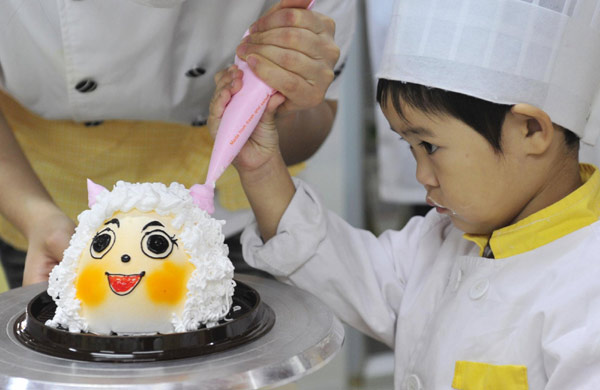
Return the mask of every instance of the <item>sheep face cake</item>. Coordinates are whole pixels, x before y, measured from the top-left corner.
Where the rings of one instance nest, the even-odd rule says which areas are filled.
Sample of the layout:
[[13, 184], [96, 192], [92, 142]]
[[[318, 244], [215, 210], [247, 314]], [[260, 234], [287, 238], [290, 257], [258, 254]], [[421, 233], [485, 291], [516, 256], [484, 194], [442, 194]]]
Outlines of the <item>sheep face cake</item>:
[[212, 218], [195, 204], [192, 194], [182, 185], [173, 182], [169, 187], [159, 183], [134, 183], [118, 182], [111, 192], [89, 181], [88, 186], [90, 208], [79, 215], [79, 223], [61, 263], [54, 268], [50, 275], [48, 293], [54, 300], [57, 306], [54, 318], [46, 323], [50, 326], [65, 328], [72, 332], [84, 332], [127, 335], [192, 331], [204, 326], [213, 326], [229, 312], [235, 284], [233, 280], [233, 267], [227, 256], [227, 249], [222, 232], [222, 222]]
[[[95, 333], [140, 331], [145, 332], [157, 331], [161, 333], [172, 331], [170, 320], [173, 312], [182, 315], [188, 282], [195, 268], [184, 249], [178, 243], [182, 230], [172, 228], [172, 217], [163, 217], [153, 212], [142, 213], [135, 209], [126, 213], [118, 212], [97, 231], [80, 258], [75, 279], [76, 298], [81, 302], [80, 311], [81, 316], [86, 319]], [[126, 314], [135, 308], [135, 317]]]

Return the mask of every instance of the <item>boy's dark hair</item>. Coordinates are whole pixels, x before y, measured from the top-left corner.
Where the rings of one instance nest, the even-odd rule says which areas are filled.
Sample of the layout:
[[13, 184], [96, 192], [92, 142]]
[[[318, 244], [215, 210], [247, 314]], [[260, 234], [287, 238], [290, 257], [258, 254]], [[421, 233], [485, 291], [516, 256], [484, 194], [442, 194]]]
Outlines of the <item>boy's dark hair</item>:
[[[448, 91], [436, 88], [432, 88], [417, 84], [385, 79], [379, 79], [377, 87], [377, 101], [384, 108], [390, 95], [393, 107], [401, 118], [405, 119], [402, 108], [401, 102], [424, 112], [434, 114], [442, 114], [446, 113], [460, 120], [482, 135], [492, 146], [496, 152], [501, 152], [501, 129], [507, 112], [511, 109], [512, 105], [494, 103], [481, 99], [455, 92]], [[561, 127], [565, 136], [565, 142], [569, 149], [577, 148], [579, 144], [579, 137], [570, 131]]]

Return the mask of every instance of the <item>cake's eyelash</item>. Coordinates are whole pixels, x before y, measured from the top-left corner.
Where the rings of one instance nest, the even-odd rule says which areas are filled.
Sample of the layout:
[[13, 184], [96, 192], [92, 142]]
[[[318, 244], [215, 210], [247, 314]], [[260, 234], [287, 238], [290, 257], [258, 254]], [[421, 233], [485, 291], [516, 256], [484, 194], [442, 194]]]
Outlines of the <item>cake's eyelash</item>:
[[100, 235], [106, 232], [111, 231], [113, 230], [108, 227], [106, 228], [105, 228], [100, 231], [96, 232], [95, 236], [93, 237], [95, 238]]
[[178, 247], [178, 239], [177, 239], [175, 234], [172, 235], [172, 236], [168, 234], [165, 230], [159, 229], [146, 233], [144, 236], [148, 235], [154, 232], [159, 231], [163, 233], [164, 233], [164, 235], [168, 237], [174, 246]]
[[96, 233], [92, 239], [92, 241], [101, 235], [108, 232], [112, 232], [112, 229], [108, 228], [106, 228], [102, 230], [97, 232]]
[[[172, 236], [169, 236], [170, 240], [171, 240], [172, 244], [178, 247], [177, 240], [178, 242], [178, 240], [175, 235], [174, 233]], [[167, 235], [168, 237], [168, 234]]]

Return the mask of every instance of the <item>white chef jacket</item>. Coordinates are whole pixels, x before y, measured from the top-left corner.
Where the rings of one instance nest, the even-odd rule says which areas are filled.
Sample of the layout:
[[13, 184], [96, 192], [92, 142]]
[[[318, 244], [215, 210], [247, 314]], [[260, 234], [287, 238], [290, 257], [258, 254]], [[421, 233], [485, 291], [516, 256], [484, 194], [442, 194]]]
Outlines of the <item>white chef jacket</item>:
[[[70, 119], [81, 122], [113, 119], [176, 122], [188, 124], [207, 118], [209, 104], [214, 88], [213, 75], [234, 62], [234, 52], [245, 30], [270, 7], [276, 0], [199, 0], [175, 1], [170, 8], [155, 8], [127, 0], [52, 0], [38, 1], [2, 0], [0, 6], [0, 85], [23, 105], [46, 119]], [[313, 9], [334, 18], [336, 25], [336, 42], [342, 51], [336, 71], [341, 70], [349, 48], [354, 28], [355, 0], [317, 0]], [[328, 91], [327, 99], [337, 99], [338, 87], [335, 81]]]
[[[24, 107], [46, 119], [72, 120], [96, 126], [105, 120], [131, 120], [173, 122], [203, 126], [208, 116], [209, 103], [215, 86], [213, 75], [234, 62], [234, 51], [247, 28], [277, 1], [273, 0], [110, 0], [1, 0], [0, 5], [0, 88], [10, 94]], [[346, 59], [354, 31], [356, 0], [317, 0], [313, 9], [334, 19], [336, 23], [335, 40], [341, 51], [334, 73], [339, 76]], [[232, 213], [223, 209], [217, 202], [214, 218], [228, 220], [223, 232], [228, 236], [240, 230], [250, 218], [250, 211]], [[337, 100], [340, 80], [337, 76], [325, 95], [327, 99]]]
[[264, 244], [255, 223], [247, 227], [242, 236], [244, 257], [249, 264], [267, 271], [285, 281], [315, 293], [332, 308], [342, 320], [393, 348], [395, 352], [395, 389], [434, 389], [495, 390], [493, 386], [481, 387], [462, 382], [469, 372], [485, 365], [488, 374], [495, 377], [510, 373], [508, 381], [502, 382], [502, 390], [533, 390], [600, 389], [600, 266], [598, 262], [600, 250], [600, 223], [596, 222], [536, 249], [503, 259], [479, 258], [479, 248], [473, 242], [465, 240], [447, 216], [438, 214], [433, 210], [424, 217], [413, 217], [402, 231], [387, 231], [377, 238], [370, 232], [354, 228], [332, 213], [324, 210], [316, 194], [302, 181], [295, 179], [297, 190], [278, 227], [277, 235]]

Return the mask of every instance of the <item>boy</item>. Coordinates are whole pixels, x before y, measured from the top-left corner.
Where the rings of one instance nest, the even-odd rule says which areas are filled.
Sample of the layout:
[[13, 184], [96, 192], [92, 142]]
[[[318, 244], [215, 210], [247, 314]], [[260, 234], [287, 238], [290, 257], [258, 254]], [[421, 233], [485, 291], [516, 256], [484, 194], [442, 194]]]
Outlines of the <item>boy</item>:
[[[600, 46], [593, 18], [599, 9], [596, 1], [566, 2], [561, 9], [515, 0], [480, 2], [407, 0], [396, 4], [376, 95], [392, 128], [409, 144], [417, 163], [417, 178], [427, 191], [427, 202], [435, 208], [424, 217], [413, 217], [402, 231], [387, 231], [379, 237], [352, 227], [322, 207], [313, 191], [302, 181], [289, 178], [279, 151], [272, 111], [284, 100], [276, 94], [252, 137], [234, 162], [256, 217], [256, 223], [247, 228], [242, 237], [246, 261], [287, 281], [313, 292], [330, 305], [344, 321], [395, 349], [395, 385], [396, 389], [525, 390], [599, 389], [600, 383], [600, 267], [597, 254], [600, 249], [600, 175], [595, 167], [578, 163], [578, 137], [592, 143], [596, 135], [585, 126], [597, 120], [594, 112], [586, 119], [598, 82], [597, 70]], [[211, 108], [213, 129], [235, 88], [237, 75], [235, 69], [223, 73]], [[492, 47], [478, 47], [481, 40]], [[505, 45], [515, 39], [519, 45]]]

